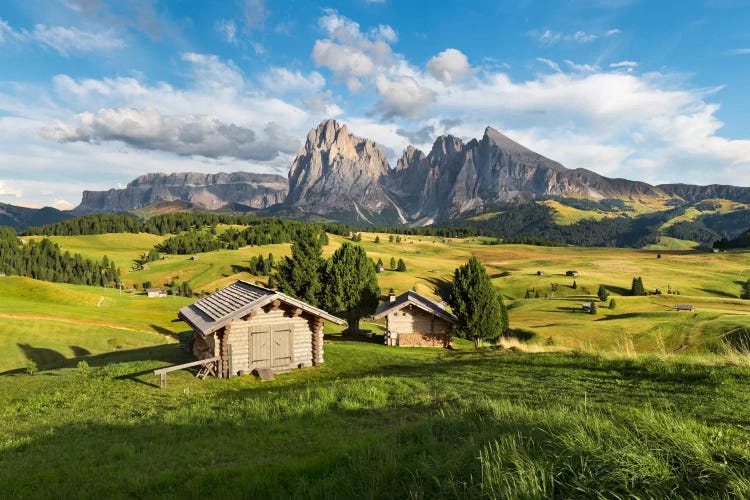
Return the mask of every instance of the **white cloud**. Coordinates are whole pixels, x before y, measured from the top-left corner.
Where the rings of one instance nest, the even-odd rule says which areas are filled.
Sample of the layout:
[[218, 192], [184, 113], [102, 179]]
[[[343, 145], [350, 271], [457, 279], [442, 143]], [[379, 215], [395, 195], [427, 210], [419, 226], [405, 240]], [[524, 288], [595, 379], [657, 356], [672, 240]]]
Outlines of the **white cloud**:
[[391, 119], [397, 116], [402, 116], [411, 119], [418, 119], [425, 108], [435, 100], [435, 92], [427, 88], [421, 86], [417, 80], [409, 76], [398, 76], [392, 80], [380, 75], [376, 79], [376, 88], [378, 93], [382, 98], [377, 105], [378, 110], [382, 112], [385, 119]]
[[19, 189], [11, 187], [9, 184], [3, 181], [0, 181], [0, 197], [6, 197], [21, 198], [24, 192]]
[[215, 28], [221, 35], [224, 40], [229, 43], [233, 44], [237, 44], [237, 26], [234, 20], [220, 20], [215, 23]]
[[450, 48], [441, 52], [429, 60], [427, 64], [427, 69], [433, 77], [447, 84], [460, 80], [469, 75], [473, 71], [465, 54], [456, 49]]
[[578, 64], [570, 60], [565, 60], [565, 62], [573, 71], [580, 72], [595, 72], [600, 70], [599, 66], [594, 64], [595, 65], [583, 64]]
[[578, 42], [585, 43], [592, 42], [598, 38], [598, 36], [594, 34], [589, 33], [582, 31], [578, 31], [574, 33], [572, 39]]
[[750, 48], [740, 48], [732, 51], [734, 55], [746, 55], [750, 54]]
[[606, 31], [605, 36], [612, 36], [617, 35], [621, 33], [621, 30], [617, 28], [616, 28]]
[[561, 69], [559, 65], [555, 62], [549, 59], [545, 58], [538, 57], [537, 60], [538, 61], [548, 66], [548, 67], [556, 72], [560, 73]]
[[269, 14], [269, 13], [264, 0], [244, 0], [243, 11], [244, 25], [246, 30], [254, 30], [262, 28]]
[[276, 94], [296, 93], [300, 92], [305, 93], [310, 93], [320, 91], [325, 85], [325, 78], [319, 73], [314, 71], [306, 75], [299, 71], [292, 71], [286, 68], [280, 67], [273, 67], [261, 76], [260, 80], [262, 84], [268, 92]]
[[77, 52], [94, 52], [121, 49], [125, 47], [125, 41], [112, 30], [97, 33], [84, 31], [74, 27], [54, 26], [49, 26], [42, 24], [36, 24], [32, 30], [23, 29], [19, 30], [14, 29], [5, 21], [0, 18], [0, 44], [11, 40], [20, 43], [32, 43], [44, 48], [51, 49], [63, 56], [67, 56]]
[[550, 46], [555, 44], [561, 40], [563, 36], [562, 33], [556, 32], [547, 29], [541, 32], [535, 31], [528, 32], [528, 34], [533, 37], [542, 45], [546, 46]]
[[340, 15], [335, 10], [326, 9], [318, 22], [321, 29], [327, 34], [328, 38], [316, 41], [313, 48], [312, 57], [317, 67], [326, 67], [331, 70], [336, 80], [345, 82], [350, 91], [356, 91], [364, 88], [363, 79], [372, 76], [377, 68], [387, 68], [394, 63], [391, 49], [389, 43], [396, 40], [396, 32], [387, 25], [380, 25], [366, 34], [360, 30], [360, 25], [350, 19]]
[[625, 60], [627, 61], [622, 61], [608, 65], [612, 68], [634, 68], [638, 66], [638, 63], [634, 61], [629, 61]]

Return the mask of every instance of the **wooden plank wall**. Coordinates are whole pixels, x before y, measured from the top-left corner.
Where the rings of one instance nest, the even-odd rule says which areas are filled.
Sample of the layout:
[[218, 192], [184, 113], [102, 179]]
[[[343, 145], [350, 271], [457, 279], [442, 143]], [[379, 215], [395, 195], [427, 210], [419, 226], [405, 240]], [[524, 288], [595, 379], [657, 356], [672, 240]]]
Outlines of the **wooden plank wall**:
[[[430, 345], [443, 346], [450, 342], [450, 334], [452, 330], [451, 323], [413, 306], [407, 306], [396, 312], [389, 314], [387, 318], [387, 324], [386, 345], [413, 346], [425, 346]], [[425, 338], [435, 336], [435, 341]]]
[[269, 326], [283, 327], [288, 325], [292, 330], [292, 363], [286, 368], [294, 368], [301, 364], [305, 366], [313, 366], [313, 322], [306, 313], [294, 317], [292, 312], [280, 308], [273, 310], [257, 310], [255, 316], [246, 320], [236, 319], [231, 323], [231, 327], [227, 342], [232, 345], [233, 367], [234, 375], [241, 371], [250, 371], [255, 368], [251, 363], [252, 355], [249, 348], [249, 335], [254, 332], [267, 331]]

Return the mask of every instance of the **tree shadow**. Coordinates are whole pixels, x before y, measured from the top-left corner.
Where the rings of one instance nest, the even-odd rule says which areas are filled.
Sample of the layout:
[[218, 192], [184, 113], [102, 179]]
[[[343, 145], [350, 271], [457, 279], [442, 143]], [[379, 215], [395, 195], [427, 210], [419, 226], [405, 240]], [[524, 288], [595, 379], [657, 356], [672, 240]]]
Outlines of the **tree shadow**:
[[429, 277], [424, 279], [433, 286], [436, 294], [443, 300], [449, 302], [452, 290], [452, 282], [447, 279], [443, 278]]
[[606, 289], [608, 292], [621, 295], [626, 296], [630, 295], [631, 290], [623, 287], [620, 287], [612, 285], [602, 285], [604, 289]]
[[727, 298], [731, 298], [735, 299], [739, 298], [737, 295], [731, 294], [724, 291], [713, 289], [705, 288], [701, 288], [700, 290], [707, 293], [714, 295], [723, 297]]
[[512, 329], [504, 334], [504, 337], [511, 338], [515, 338], [523, 342], [527, 342], [537, 336], [536, 332], [531, 331], [522, 329]]
[[235, 264], [232, 264], [231, 267], [233, 274], [237, 274], [239, 273], [246, 272], [252, 274], [250, 269], [249, 267]]
[[58, 352], [52, 349], [38, 347], [34, 347], [29, 344], [24, 344], [20, 343], [16, 345], [23, 351], [26, 358], [37, 366], [38, 370], [42, 370], [61, 366], [66, 360], [65, 356]]
[[91, 354], [89, 350], [79, 346], [70, 346], [71, 351], [72, 350], [75, 357], [87, 356]]
[[181, 333], [185, 333], [183, 332], [176, 332], [162, 326], [154, 324], [150, 324], [150, 327], [157, 332], [166, 336], [177, 339]]

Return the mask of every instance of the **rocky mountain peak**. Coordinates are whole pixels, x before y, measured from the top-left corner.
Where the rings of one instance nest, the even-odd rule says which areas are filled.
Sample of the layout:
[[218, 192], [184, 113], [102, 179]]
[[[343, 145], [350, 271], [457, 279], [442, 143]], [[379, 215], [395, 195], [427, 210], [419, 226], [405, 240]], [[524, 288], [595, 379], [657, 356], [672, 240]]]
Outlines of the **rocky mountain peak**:
[[421, 161], [426, 158], [426, 155], [420, 150], [416, 148], [411, 145], [409, 145], [404, 151], [403, 155], [397, 162], [395, 170], [399, 171], [410, 167], [410, 166], [420, 162]]
[[463, 141], [458, 137], [451, 135], [442, 135], [436, 139], [429, 155], [433, 162], [440, 162], [463, 150], [464, 145]]

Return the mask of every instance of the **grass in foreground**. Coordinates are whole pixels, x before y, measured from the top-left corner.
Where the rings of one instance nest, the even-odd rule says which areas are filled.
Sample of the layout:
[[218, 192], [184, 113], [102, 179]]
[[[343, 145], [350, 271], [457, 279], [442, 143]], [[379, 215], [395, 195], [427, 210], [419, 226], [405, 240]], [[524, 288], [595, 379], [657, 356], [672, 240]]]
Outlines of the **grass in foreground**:
[[[689, 357], [666, 361], [655, 358], [613, 359], [587, 355], [397, 349], [369, 343], [338, 341], [326, 345], [326, 364], [319, 368], [295, 371], [265, 385], [250, 377], [200, 382], [184, 371], [170, 375], [168, 389], [156, 390], [151, 369], [180, 359], [176, 347], [145, 348], [129, 361], [93, 369], [72, 369], [3, 377], [0, 398], [0, 489], [10, 497], [144, 497], [179, 498], [255, 496], [264, 497], [395, 498], [486, 497], [505, 498], [602, 496], [624, 498], [745, 497], [750, 495], [750, 420], [749, 369]], [[119, 358], [107, 354], [107, 364]], [[92, 366], [103, 358], [91, 357]]]

